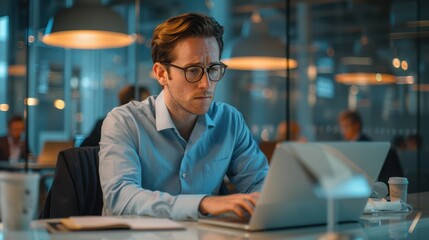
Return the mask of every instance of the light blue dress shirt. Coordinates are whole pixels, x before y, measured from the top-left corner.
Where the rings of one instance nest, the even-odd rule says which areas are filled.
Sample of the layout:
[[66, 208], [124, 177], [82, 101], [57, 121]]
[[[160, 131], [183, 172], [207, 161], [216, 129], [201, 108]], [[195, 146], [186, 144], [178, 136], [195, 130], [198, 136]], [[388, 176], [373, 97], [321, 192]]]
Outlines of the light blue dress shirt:
[[104, 197], [103, 215], [145, 215], [170, 218], [178, 220], [197, 219], [199, 214], [198, 207], [202, 198], [207, 195], [218, 195], [225, 173], [240, 192], [245, 193], [260, 191], [265, 177], [268, 171], [268, 164], [265, 156], [259, 149], [243, 119], [242, 115], [233, 107], [223, 103], [213, 102], [208, 112], [199, 116], [188, 141], [184, 140], [175, 127], [164, 101], [163, 92], [158, 97], [152, 96], [141, 102], [134, 101], [112, 110], [103, 121], [99, 155], [100, 161], [99, 168], [101, 185]]

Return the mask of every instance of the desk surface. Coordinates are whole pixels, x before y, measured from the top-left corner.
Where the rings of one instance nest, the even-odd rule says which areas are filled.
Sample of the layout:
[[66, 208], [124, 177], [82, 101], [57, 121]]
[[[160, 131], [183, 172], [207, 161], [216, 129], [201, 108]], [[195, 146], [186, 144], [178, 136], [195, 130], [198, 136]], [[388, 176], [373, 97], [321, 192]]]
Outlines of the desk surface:
[[[80, 232], [53, 234], [48, 234], [44, 228], [45, 221], [39, 220], [32, 222], [34, 230], [25, 233], [0, 233], [0, 239], [3, 234], [3, 239], [18, 239], [22, 240], [31, 239], [49, 239], [54, 240], [89, 239], [93, 240], [100, 239], [118, 240], [129, 239], [175, 239], [198, 240], [231, 240], [258, 239], [262, 240], [279, 239], [316, 239], [326, 231], [326, 226], [298, 228], [260, 232], [250, 232], [206, 225], [195, 222], [179, 222], [186, 227], [186, 230], [164, 231], [137, 231], [123, 230], [91, 232]], [[429, 233], [429, 192], [422, 193], [410, 194], [408, 202], [414, 206], [414, 210], [408, 214], [382, 214], [363, 217], [360, 223], [346, 224], [342, 224], [337, 227], [338, 232], [342, 232], [355, 237], [351, 239], [428, 239]]]
[[[25, 163], [23, 162], [11, 162], [13, 163], [6, 161], [0, 161], [0, 168], [1, 170], [18, 171], [23, 170], [25, 167]], [[50, 170], [55, 169], [55, 167], [56, 163], [50, 163], [50, 164], [34, 162], [29, 162], [29, 166], [28, 164], [29, 169], [34, 170]]]

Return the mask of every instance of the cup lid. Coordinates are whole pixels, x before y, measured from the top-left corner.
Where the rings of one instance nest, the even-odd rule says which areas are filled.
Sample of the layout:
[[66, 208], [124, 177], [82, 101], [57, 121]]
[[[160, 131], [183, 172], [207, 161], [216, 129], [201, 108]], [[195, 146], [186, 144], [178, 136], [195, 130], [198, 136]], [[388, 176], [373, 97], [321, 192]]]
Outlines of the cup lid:
[[407, 178], [403, 177], [390, 177], [388, 181], [389, 184], [407, 184], [409, 183]]

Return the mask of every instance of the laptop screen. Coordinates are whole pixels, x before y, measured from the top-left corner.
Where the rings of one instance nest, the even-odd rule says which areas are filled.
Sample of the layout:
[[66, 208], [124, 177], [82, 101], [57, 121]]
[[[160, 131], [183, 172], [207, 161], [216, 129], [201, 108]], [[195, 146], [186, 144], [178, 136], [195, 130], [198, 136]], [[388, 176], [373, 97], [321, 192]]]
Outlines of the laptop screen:
[[38, 157], [38, 163], [45, 164], [50, 164], [55, 165], [56, 163], [57, 158], [60, 151], [68, 149], [74, 147], [73, 141], [45, 141], [42, 150]]
[[[372, 187], [376, 180], [386, 157], [390, 144], [385, 142], [326, 142], [298, 143], [285, 142], [277, 144], [270, 166], [270, 169], [266, 179], [259, 199], [250, 223], [253, 229], [261, 229], [302, 226], [326, 223], [327, 200], [325, 195], [319, 193], [326, 190], [323, 186], [323, 178], [333, 180], [341, 194], [336, 195], [339, 214], [339, 221], [358, 221], [366, 203], [370, 193], [367, 189]], [[352, 183], [351, 188], [346, 191], [341, 190], [342, 183]]]
[[335, 199], [336, 209], [338, 222], [358, 222], [370, 194], [370, 189], [377, 178], [391, 144], [384, 142], [333, 142], [299, 143], [284, 142], [277, 144], [270, 164], [270, 168], [254, 211], [248, 224], [240, 224], [231, 222], [227, 223], [222, 219], [200, 219], [201, 222], [223, 226], [234, 227], [253, 231], [278, 228], [289, 228], [325, 224], [327, 220], [327, 205], [328, 199], [327, 190], [337, 190], [328, 196]]

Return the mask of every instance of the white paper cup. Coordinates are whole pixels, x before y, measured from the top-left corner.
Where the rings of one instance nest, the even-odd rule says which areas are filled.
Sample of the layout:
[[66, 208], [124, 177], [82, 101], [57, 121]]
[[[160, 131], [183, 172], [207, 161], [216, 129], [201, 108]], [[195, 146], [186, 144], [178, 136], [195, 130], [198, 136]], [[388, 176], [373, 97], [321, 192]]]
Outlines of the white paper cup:
[[3, 230], [9, 230], [14, 231], [29, 230], [31, 221], [34, 217], [38, 207], [39, 185], [39, 174], [30, 173], [0, 172], [0, 199], [1, 217], [3, 225]]
[[399, 177], [390, 177], [388, 182], [389, 184], [389, 190], [390, 200], [393, 201], [401, 200], [405, 202], [407, 201], [407, 194], [408, 180], [407, 178]]

